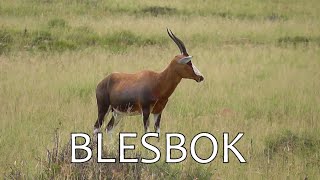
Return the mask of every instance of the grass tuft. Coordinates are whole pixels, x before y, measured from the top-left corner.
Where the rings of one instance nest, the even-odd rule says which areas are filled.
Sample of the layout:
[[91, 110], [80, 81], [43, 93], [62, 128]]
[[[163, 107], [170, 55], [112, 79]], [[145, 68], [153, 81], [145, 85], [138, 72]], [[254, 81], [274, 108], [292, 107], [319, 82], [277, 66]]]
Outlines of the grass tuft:
[[282, 153], [298, 153], [304, 155], [311, 153], [315, 153], [320, 147], [320, 139], [314, 137], [309, 134], [305, 133], [300, 135], [301, 134], [294, 133], [289, 130], [286, 130], [282, 132], [282, 133], [274, 135], [270, 135], [270, 136], [266, 138], [265, 145], [266, 146], [265, 153], [269, 153], [271, 156], [275, 154]]
[[[60, 138], [56, 129], [53, 146], [49, 151], [47, 148], [47, 157], [43, 160], [38, 157], [39, 164], [43, 165], [42, 170], [35, 175], [36, 179], [110, 179], [149, 179], [152, 177], [158, 179], [183, 179], [187, 178], [192, 179], [210, 179], [213, 174], [204, 170], [199, 165], [190, 171], [183, 172], [164, 162], [155, 164], [144, 164], [140, 162], [142, 157], [140, 153], [126, 153], [127, 158], [136, 158], [140, 161], [137, 163], [98, 163], [96, 160], [96, 146], [92, 144], [89, 145], [93, 152], [93, 158], [84, 163], [71, 163], [71, 141], [61, 146]], [[29, 177], [24, 172], [23, 166], [11, 165], [9, 171], [4, 176], [5, 178], [14, 179], [25, 179]], [[102, 154], [104, 158], [119, 157], [118, 150], [114, 149], [110, 150], [103, 150]], [[86, 151], [81, 150], [77, 150], [75, 156], [77, 159], [86, 157], [87, 155]]]
[[48, 23], [48, 27], [51, 28], [64, 28], [68, 27], [68, 24], [64, 19], [56, 18], [55, 19], [51, 19]]
[[78, 27], [70, 31], [66, 37], [67, 40], [73, 42], [78, 45], [78, 47], [86, 48], [87, 47], [98, 45], [101, 38], [98, 34], [88, 27], [84, 26], [80, 26], [82, 27]]
[[287, 36], [283, 37], [282, 37], [278, 39], [278, 43], [282, 45], [289, 44], [297, 45], [300, 44], [308, 45], [311, 40], [311, 38], [310, 37], [302, 36], [295, 36], [293, 37]]
[[288, 17], [287, 16], [275, 13], [271, 13], [271, 14], [266, 16], [265, 19], [272, 21], [280, 21], [283, 20], [281, 21], [288, 20]]
[[32, 47], [37, 49], [45, 51], [48, 51], [53, 48], [51, 48], [53, 44], [54, 39], [49, 31], [38, 31], [40, 32], [35, 32], [32, 41]]
[[9, 51], [12, 43], [13, 43], [13, 38], [11, 34], [7, 31], [2, 29], [0, 29], [0, 55], [4, 53]]
[[168, 7], [154, 6], [150, 6], [152, 7], [147, 7], [142, 9], [140, 12], [144, 14], [149, 14], [153, 16], [166, 15], [170, 15], [177, 14], [179, 13], [177, 9], [175, 8]]

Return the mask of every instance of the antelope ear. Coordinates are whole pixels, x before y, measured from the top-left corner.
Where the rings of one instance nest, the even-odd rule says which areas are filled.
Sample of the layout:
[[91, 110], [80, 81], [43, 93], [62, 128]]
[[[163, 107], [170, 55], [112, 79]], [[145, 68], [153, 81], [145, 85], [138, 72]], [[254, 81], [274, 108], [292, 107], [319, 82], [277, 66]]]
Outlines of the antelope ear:
[[190, 60], [191, 62], [192, 56], [188, 56], [186, 57], [185, 57], [179, 60], [178, 62], [182, 64], [187, 64]]

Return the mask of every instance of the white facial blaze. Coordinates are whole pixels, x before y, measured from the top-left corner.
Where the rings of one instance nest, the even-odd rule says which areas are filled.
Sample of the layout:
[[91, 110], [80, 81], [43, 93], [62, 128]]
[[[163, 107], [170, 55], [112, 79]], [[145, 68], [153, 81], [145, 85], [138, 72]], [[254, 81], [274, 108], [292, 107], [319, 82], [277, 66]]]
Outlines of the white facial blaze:
[[196, 68], [194, 64], [192, 64], [192, 67], [195, 74], [199, 76], [203, 76], [200, 71]]

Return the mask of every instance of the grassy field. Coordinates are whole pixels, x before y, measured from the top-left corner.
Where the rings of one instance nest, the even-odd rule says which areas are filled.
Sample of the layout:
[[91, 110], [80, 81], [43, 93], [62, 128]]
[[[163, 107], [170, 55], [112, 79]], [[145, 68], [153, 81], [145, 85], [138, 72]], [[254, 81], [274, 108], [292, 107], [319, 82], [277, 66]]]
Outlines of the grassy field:
[[[87, 174], [86, 178], [112, 177], [118, 179], [124, 178], [161, 179], [298, 179], [318, 179], [320, 175], [320, 22], [319, 0], [305, 1], [299, 0], [255, 1], [249, 0], [233, 1], [151, 1], [143, 0], [133, 1], [123, 0], [119, 1], [55, 0], [5, 0], [0, 2], [0, 174], [10, 178], [80, 178], [81, 171]], [[194, 56], [193, 62], [205, 77], [205, 81], [200, 84], [190, 80], [183, 80], [171, 97], [162, 117], [161, 126], [161, 138], [168, 132], [180, 132], [186, 136], [188, 149], [192, 137], [201, 132], [211, 132], [222, 143], [222, 132], [229, 132], [232, 138], [239, 132], [245, 132], [244, 136], [236, 146], [248, 162], [241, 165], [231, 152], [231, 163], [226, 164], [222, 163], [222, 146], [220, 146], [218, 157], [210, 164], [200, 165], [191, 158], [190, 153], [184, 163], [168, 165], [164, 163], [164, 155], [159, 163], [152, 165], [139, 165], [139, 177], [135, 176], [136, 170], [134, 165], [121, 166], [100, 171], [106, 166], [91, 163], [92, 167], [79, 167], [71, 165], [68, 161], [55, 161], [54, 165], [47, 162], [48, 153], [54, 146], [55, 131], [59, 134], [59, 142], [62, 147], [68, 142], [71, 132], [84, 132], [92, 134], [97, 112], [95, 97], [95, 87], [100, 80], [113, 71], [126, 72], [135, 72], [145, 69], [161, 71], [178, 52], [177, 48], [166, 34], [166, 27], [171, 28], [175, 34], [183, 40], [190, 54]], [[119, 132], [138, 132], [139, 136], [144, 132], [141, 117], [125, 117], [117, 127], [115, 134]], [[208, 157], [211, 147], [209, 141], [202, 139], [197, 145], [197, 151], [203, 157]], [[145, 155], [153, 154], [142, 148], [138, 141], [134, 141], [138, 146], [137, 151]], [[158, 144], [163, 154], [165, 153], [164, 137]], [[115, 153], [115, 148], [108, 148], [108, 153]]]

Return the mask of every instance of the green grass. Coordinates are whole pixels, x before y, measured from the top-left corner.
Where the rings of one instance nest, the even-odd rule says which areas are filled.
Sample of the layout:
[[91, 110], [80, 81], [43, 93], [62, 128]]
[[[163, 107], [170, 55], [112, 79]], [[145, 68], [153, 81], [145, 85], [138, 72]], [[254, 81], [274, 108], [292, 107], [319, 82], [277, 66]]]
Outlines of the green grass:
[[[80, 178], [79, 172], [85, 171], [88, 178], [97, 176], [134, 179], [138, 173], [141, 178], [192, 179], [302, 179], [318, 179], [320, 165], [319, 161], [320, 99], [319, 95], [320, 85], [320, 40], [319, 1], [311, 1], [188, 1], [162, 2], [150, 1], [60, 1], [16, 0], [0, 2], [0, 165], [0, 173], [12, 178]], [[193, 136], [200, 132], [211, 132], [222, 143], [222, 132], [229, 132], [232, 137], [241, 132], [246, 133], [237, 146], [249, 163], [240, 164], [231, 153], [231, 163], [222, 164], [221, 146], [217, 158], [211, 164], [199, 165], [190, 156], [181, 164], [165, 164], [163, 157], [159, 163], [152, 165], [124, 165], [122, 172], [119, 163], [110, 168], [93, 163], [81, 166], [71, 165], [66, 159], [49, 165], [47, 150], [55, 151], [54, 143], [55, 131], [59, 131], [61, 148], [67, 143], [71, 132], [85, 132], [91, 135], [96, 118], [95, 88], [98, 82], [111, 72], [136, 72], [146, 68], [160, 72], [179, 51], [166, 34], [166, 27], [171, 28], [176, 35], [183, 40], [190, 54], [194, 56], [193, 62], [205, 76], [205, 81], [199, 85], [190, 80], [183, 80], [173, 94], [163, 114], [161, 125], [161, 138], [168, 132], [181, 132], [187, 137], [187, 150]], [[115, 130], [114, 135], [121, 131], [136, 132], [141, 136], [143, 129], [141, 117], [125, 117]], [[197, 144], [197, 151], [203, 157], [208, 157], [211, 147], [204, 139]], [[137, 152], [147, 156], [153, 155], [142, 148], [138, 141], [132, 140], [138, 145]], [[159, 143], [160, 149], [164, 154], [165, 144], [164, 137]], [[116, 156], [116, 148], [107, 151]]]
[[128, 30], [110, 33], [105, 35], [101, 35], [86, 26], [82, 26], [74, 28], [69, 27], [66, 21], [62, 19], [53, 19], [48, 21], [48, 25], [35, 30], [21, 29], [2, 29], [0, 32], [0, 54], [12, 51], [31, 51], [60, 52], [74, 50], [79, 50], [91, 47], [95, 47], [99, 46], [116, 53], [119, 52], [125, 52], [130, 46], [139, 46], [162, 45], [169, 41], [163, 37], [159, 37], [154, 35], [145, 37], [145, 36], [135, 34]]

